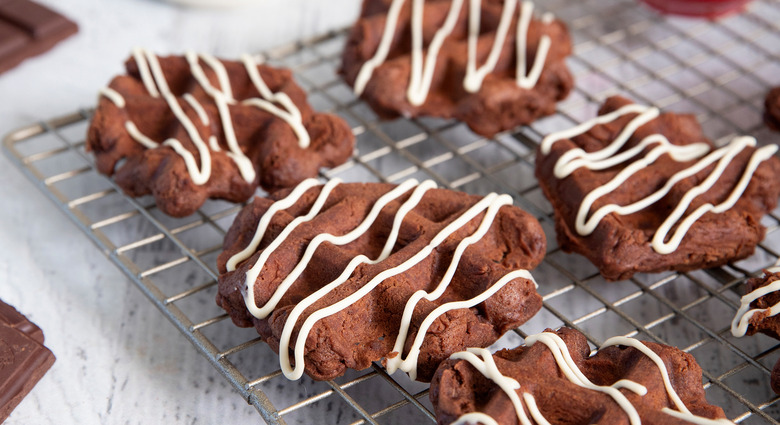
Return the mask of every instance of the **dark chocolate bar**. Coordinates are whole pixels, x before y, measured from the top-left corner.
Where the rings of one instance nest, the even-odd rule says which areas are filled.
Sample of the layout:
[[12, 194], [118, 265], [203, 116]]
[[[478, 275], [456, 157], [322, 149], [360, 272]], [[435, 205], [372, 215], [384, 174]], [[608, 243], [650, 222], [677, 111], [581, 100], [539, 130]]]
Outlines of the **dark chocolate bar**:
[[43, 339], [43, 332], [12, 307], [0, 301], [0, 424], [4, 421], [47, 371], [55, 361], [55, 357], [51, 351], [42, 345]]
[[3, 72], [17, 65], [25, 59], [42, 53], [50, 49], [60, 41], [76, 33], [79, 29], [74, 22], [46, 7], [28, 0], [0, 0], [0, 72]]
[[8, 325], [24, 333], [42, 345], [44, 342], [44, 338], [42, 330], [36, 325], [30, 321], [13, 307], [0, 300], [0, 323]]

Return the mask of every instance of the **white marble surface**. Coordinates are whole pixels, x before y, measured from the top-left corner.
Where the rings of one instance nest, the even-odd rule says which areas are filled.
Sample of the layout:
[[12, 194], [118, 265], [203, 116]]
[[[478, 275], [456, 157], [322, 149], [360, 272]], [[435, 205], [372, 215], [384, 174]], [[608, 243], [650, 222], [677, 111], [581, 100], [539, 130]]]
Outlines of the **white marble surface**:
[[[7, 424], [172, 424], [259, 423], [261, 418], [191, 346], [63, 214], [58, 211], [6, 158], [0, 155], [0, 242], [0, 297], [20, 309], [45, 330], [46, 343], [58, 357], [56, 363], [7, 420]], [[158, 1], [142, 0], [42, 0], [71, 16], [80, 26], [80, 33], [43, 56], [28, 61], [0, 77], [0, 130], [2, 134], [45, 118], [62, 115], [93, 104], [98, 89], [120, 70], [122, 62], [133, 46], [144, 46], [161, 53], [175, 53], [189, 48], [228, 57], [247, 51], [257, 51], [347, 25], [357, 15], [359, 0], [254, 0], [250, 6], [229, 10], [190, 9]]]

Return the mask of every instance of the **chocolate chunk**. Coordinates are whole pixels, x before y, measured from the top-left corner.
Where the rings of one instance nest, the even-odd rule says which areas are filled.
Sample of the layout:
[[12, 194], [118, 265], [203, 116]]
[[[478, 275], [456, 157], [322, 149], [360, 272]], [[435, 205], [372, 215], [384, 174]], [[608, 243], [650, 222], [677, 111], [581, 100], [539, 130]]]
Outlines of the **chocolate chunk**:
[[60, 41], [76, 33], [79, 29], [74, 22], [46, 7], [28, 0], [0, 0], [0, 72], [3, 72], [17, 65], [25, 59], [42, 53], [50, 49]]
[[0, 358], [0, 422], [4, 421], [12, 411], [31, 390], [51, 366], [54, 362], [55, 358], [51, 351], [42, 345], [43, 335], [39, 328], [30, 322], [13, 308], [0, 301]]

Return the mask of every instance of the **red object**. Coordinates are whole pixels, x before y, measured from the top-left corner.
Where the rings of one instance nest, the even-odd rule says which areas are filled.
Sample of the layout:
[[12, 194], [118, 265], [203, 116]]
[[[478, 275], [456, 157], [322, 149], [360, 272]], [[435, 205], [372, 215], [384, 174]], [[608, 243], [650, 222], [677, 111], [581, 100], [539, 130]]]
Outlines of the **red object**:
[[714, 18], [731, 13], [743, 10], [746, 5], [751, 0], [641, 0], [646, 4], [664, 13], [675, 14], [698, 17]]

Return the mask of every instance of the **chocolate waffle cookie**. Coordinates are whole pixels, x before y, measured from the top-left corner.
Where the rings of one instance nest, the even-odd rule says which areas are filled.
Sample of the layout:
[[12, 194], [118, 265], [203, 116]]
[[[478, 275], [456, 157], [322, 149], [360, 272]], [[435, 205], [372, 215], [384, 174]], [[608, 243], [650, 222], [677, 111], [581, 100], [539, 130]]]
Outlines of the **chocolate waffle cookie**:
[[547, 136], [538, 149], [535, 172], [544, 193], [553, 205], [558, 243], [566, 251], [579, 253], [587, 257], [597, 266], [604, 277], [611, 280], [627, 279], [637, 272], [683, 271], [716, 266], [751, 255], [766, 231], [760, 223], [762, 216], [774, 208], [780, 195], [780, 160], [775, 156], [778, 146], [759, 147], [755, 138], [741, 136], [719, 149], [703, 136], [694, 116], [669, 113], [661, 114], [658, 109], [634, 104], [624, 98], [614, 97], [607, 100], [597, 118], [570, 129]]
[[240, 212], [226, 236], [223, 253], [217, 258], [220, 275], [217, 302], [238, 326], [254, 326], [265, 341], [280, 354], [281, 369], [288, 378], [298, 379], [304, 371], [316, 380], [333, 379], [349, 368], [360, 370], [383, 358], [389, 371], [404, 370], [414, 379], [428, 382], [440, 361], [468, 346], [489, 346], [508, 330], [523, 324], [541, 308], [542, 302], [529, 271], [543, 259], [546, 241], [538, 220], [513, 205], [509, 195], [490, 194], [486, 198], [435, 188], [433, 181], [409, 181], [397, 186], [389, 184], [343, 184], [334, 179], [323, 186], [311, 178], [294, 189], [275, 193], [269, 199], [257, 198]]
[[129, 196], [153, 195], [160, 209], [171, 216], [185, 216], [194, 212], [210, 197], [242, 203], [251, 197], [258, 185], [268, 190], [290, 187], [309, 177], [316, 176], [320, 167], [331, 167], [345, 162], [353, 152], [354, 138], [348, 124], [334, 115], [315, 113], [306, 102], [306, 94], [294, 83], [291, 72], [259, 64], [248, 55], [239, 62], [219, 60], [209, 55], [188, 52], [185, 56], [159, 57], [139, 48], [126, 63], [127, 74], [115, 78], [103, 90], [88, 132], [87, 149], [94, 152], [99, 171], [113, 177]]
[[[746, 282], [747, 294], [741, 298], [741, 305], [732, 322], [731, 331], [733, 336], [740, 337], [747, 335], [753, 335], [759, 332], [780, 340], [780, 289], [780, 266], [765, 270], [764, 276], [750, 279]], [[778, 360], [771, 375], [771, 387], [775, 393], [780, 394], [780, 360]]]
[[507, 425], [541, 423], [556, 425], [620, 424], [667, 425], [699, 423], [733, 424], [725, 418], [723, 410], [707, 403], [702, 385], [702, 373], [693, 356], [669, 346], [622, 337], [610, 338], [595, 355], [590, 356], [591, 350], [584, 335], [570, 328], [562, 328], [554, 332], [549, 330], [526, 338], [526, 346], [500, 351], [493, 355], [485, 349], [472, 349], [454, 354], [440, 366], [432, 381], [430, 395], [439, 424], [462, 424]]
[[533, 3], [529, 1], [501, 0], [364, 0], [360, 17], [352, 29], [344, 51], [341, 72], [345, 79], [381, 118], [432, 116], [457, 119], [465, 122], [474, 132], [487, 136], [530, 122], [555, 112], [556, 102], [566, 98], [573, 85], [573, 79], [564, 61], [573, 49], [566, 25], [549, 14], [542, 15], [540, 19], [533, 17]]

